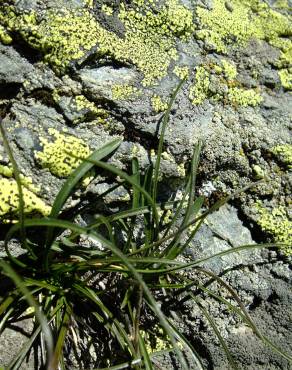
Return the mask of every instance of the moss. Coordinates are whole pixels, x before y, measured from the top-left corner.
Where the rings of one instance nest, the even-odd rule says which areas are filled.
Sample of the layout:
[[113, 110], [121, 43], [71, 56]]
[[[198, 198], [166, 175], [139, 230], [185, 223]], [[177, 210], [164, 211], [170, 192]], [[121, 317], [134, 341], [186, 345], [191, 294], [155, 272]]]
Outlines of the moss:
[[258, 223], [264, 232], [271, 235], [275, 241], [287, 244], [287, 248], [285, 249], [285, 253], [290, 254], [292, 253], [292, 222], [285, 207], [284, 206], [280, 206], [271, 210], [262, 206], [260, 203], [257, 203], [257, 210], [259, 214]]
[[191, 101], [194, 105], [203, 103], [204, 101], [208, 96], [210, 81], [210, 74], [208, 70], [207, 70], [203, 67], [200, 66], [196, 68], [195, 83], [190, 89], [189, 93], [189, 97]]
[[127, 100], [131, 98], [134, 94], [138, 92], [138, 89], [130, 85], [124, 84], [117, 84], [112, 86], [112, 98], [115, 100]]
[[288, 90], [292, 90], [292, 68], [288, 69], [281, 69], [283, 70], [279, 71], [279, 75], [281, 82], [282, 86], [286, 89]]
[[197, 37], [203, 39], [210, 44], [219, 52], [227, 53], [229, 47], [236, 45], [236, 47], [245, 46], [249, 40], [253, 37], [270, 42], [272, 41], [275, 45], [283, 37], [291, 35], [291, 24], [289, 18], [273, 10], [265, 2], [258, 0], [233, 0], [230, 4], [224, 0], [214, 0], [212, 10], [201, 7], [197, 7], [197, 12], [200, 22], [200, 28], [197, 32]]
[[114, 33], [107, 30], [98, 23], [89, 9], [84, 8], [71, 10], [61, 9], [47, 11], [41, 19], [37, 19], [36, 14], [32, 12], [28, 14], [16, 14], [13, 7], [0, 7], [0, 24], [4, 25], [7, 29], [18, 33], [32, 47], [41, 51], [44, 56], [44, 60], [50, 64], [57, 73], [65, 73], [69, 65], [74, 61], [86, 58], [92, 49], [97, 48], [99, 56], [108, 55], [118, 61], [132, 63], [144, 74], [143, 85], [147, 86], [155, 83], [159, 79], [167, 75], [169, 66], [172, 61], [177, 59], [177, 52], [175, 46], [176, 38], [189, 39], [194, 29], [192, 12], [177, 0], [166, 0], [164, 6], [153, 10], [151, 1], [146, 1], [135, 2], [130, 6], [122, 2], [117, 16], [124, 25], [125, 32], [123, 37], [119, 37]]
[[285, 145], [280, 145], [276, 146], [271, 150], [274, 155], [289, 169], [287, 170], [292, 170], [292, 145], [287, 144]]
[[164, 101], [163, 101], [161, 97], [157, 95], [153, 95], [151, 99], [151, 103], [153, 110], [157, 113], [162, 112], [166, 110], [168, 106], [168, 103]]
[[231, 103], [235, 105], [243, 106], [244, 107], [251, 106], [255, 106], [259, 104], [263, 99], [260, 94], [258, 94], [255, 90], [251, 89], [246, 90], [239, 88], [230, 88], [228, 92], [228, 98]]
[[[90, 154], [90, 150], [88, 146], [84, 142], [84, 141], [74, 136], [65, 135], [61, 133], [54, 129], [49, 129], [49, 134], [53, 136], [55, 140], [51, 142], [46, 139], [45, 137], [41, 138], [41, 143], [43, 146], [43, 152], [35, 152], [35, 157], [40, 164], [44, 168], [48, 168], [51, 173], [59, 177], [65, 177], [69, 176], [74, 169], [78, 167], [82, 160], [81, 159], [86, 157]], [[72, 154], [80, 159], [76, 158], [69, 154]]]
[[[8, 215], [14, 215], [17, 213], [19, 206], [19, 202], [18, 187], [16, 181], [13, 179], [2, 178], [0, 181], [0, 217], [5, 216], [6, 219]], [[24, 210], [26, 214], [35, 213], [39, 213], [43, 215], [49, 215], [51, 208], [45, 204], [42, 200], [29, 190], [23, 187]]]

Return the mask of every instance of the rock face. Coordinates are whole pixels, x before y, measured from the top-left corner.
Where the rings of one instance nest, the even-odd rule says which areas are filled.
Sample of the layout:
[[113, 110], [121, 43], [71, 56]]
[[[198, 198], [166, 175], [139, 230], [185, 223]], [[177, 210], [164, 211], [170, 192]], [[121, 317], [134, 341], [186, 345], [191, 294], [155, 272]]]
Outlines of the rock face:
[[[184, 181], [187, 166], [195, 144], [201, 139], [203, 143], [198, 181], [201, 193], [212, 201], [256, 180], [266, 180], [250, 191], [240, 195], [232, 208], [224, 208], [211, 216], [189, 248], [189, 254], [198, 257], [223, 250], [230, 246], [268, 240], [286, 243], [287, 247], [281, 256], [291, 253], [292, 238], [291, 234], [292, 104], [291, 18], [288, 0], [267, 1], [241, 0], [173, 0], [93, 1], [87, 0], [53, 1], [20, 1], [6, 0], [0, 4], [0, 113], [16, 159], [23, 176], [26, 214], [48, 214], [54, 198], [65, 179], [81, 162], [69, 156], [68, 151], [82, 158], [116, 136], [125, 140], [110, 161], [121, 168], [127, 169], [133, 157], [137, 157], [143, 169], [154, 157], [160, 130], [159, 123], [172, 93], [182, 79], [186, 79], [171, 110], [169, 125], [166, 132], [161, 174], [162, 182], [167, 183], [169, 192], [175, 192]], [[276, 281], [285, 288], [292, 277], [286, 262], [271, 264], [271, 255], [257, 253], [242, 257], [228, 257], [210, 262], [206, 267], [218, 272], [238, 264], [266, 262], [258, 268], [261, 284], [267, 284], [270, 294], [261, 298], [255, 309], [264, 332], [273, 321], [279, 331], [287, 325], [286, 298], [276, 291]], [[226, 333], [228, 340], [236, 342], [236, 354], [244, 369], [267, 368], [269, 360], [273, 369], [286, 369], [288, 365], [271, 354], [257, 349], [251, 358], [244, 346], [249, 335], [244, 328], [231, 323]], [[17, 188], [11, 165], [0, 141], [0, 186], [2, 194], [0, 205], [0, 220], [12, 218], [17, 210], [17, 195], [13, 201], [8, 194]], [[223, 370], [228, 366], [206, 333], [202, 337], [207, 344], [206, 351], [210, 367]], [[234, 283], [247, 300], [258, 301], [258, 291], [245, 284], [247, 278], [244, 271]], [[81, 186], [82, 193], [98, 193], [98, 187], [107, 187], [110, 180], [101, 178], [93, 183], [84, 182]], [[282, 334], [289, 345], [292, 339], [284, 328]], [[123, 198], [118, 194], [109, 202], [116, 203]], [[247, 274], [253, 282], [256, 275], [248, 270]], [[282, 313], [276, 316], [277, 306]]]

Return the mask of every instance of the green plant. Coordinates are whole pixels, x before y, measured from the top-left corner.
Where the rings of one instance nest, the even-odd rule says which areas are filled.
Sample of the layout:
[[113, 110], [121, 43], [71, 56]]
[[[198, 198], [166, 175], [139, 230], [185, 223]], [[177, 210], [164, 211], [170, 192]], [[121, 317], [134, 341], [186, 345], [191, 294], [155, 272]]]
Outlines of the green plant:
[[[206, 310], [199, 295], [193, 293], [193, 288], [222, 302], [233, 312], [237, 313], [252, 329], [257, 336], [286, 359], [291, 360], [290, 356], [283, 353], [259, 332], [234, 290], [215, 274], [201, 267], [203, 263], [212, 258], [248, 249], [272, 247], [282, 247], [283, 244], [246, 245], [221, 252], [206, 258], [185, 263], [178, 260], [207, 216], [213, 212], [245, 188], [217, 202], [208, 210], [203, 210], [204, 197], [195, 197], [196, 176], [201, 146], [197, 144], [192, 158], [183, 196], [180, 201], [171, 201], [163, 204], [158, 201], [158, 181], [164, 134], [168, 123], [170, 110], [180, 86], [174, 93], [163, 118], [156, 161], [143, 174], [136, 158], [132, 162], [132, 174], [128, 174], [102, 160], [118, 148], [121, 140], [114, 140], [91, 154], [69, 177], [56, 197], [49, 218], [29, 219], [24, 216], [24, 203], [19, 172], [2, 125], [1, 129], [3, 140], [12, 164], [19, 191], [19, 220], [7, 233], [5, 243], [7, 258], [0, 260], [0, 283], [3, 288], [0, 304], [0, 331], [5, 330], [12, 322], [27, 318], [33, 319], [33, 330], [26, 344], [7, 366], [10, 370], [19, 368], [34, 345], [39, 342], [41, 351], [40, 361], [42, 366], [51, 369], [67, 369], [66, 359], [71, 348], [76, 354], [82, 345], [82, 336], [87, 336], [87, 346], [94, 340], [99, 354], [97, 368], [120, 369], [156, 369], [155, 357], [161, 353], [174, 352], [183, 369], [188, 369], [190, 361], [195, 368], [203, 369], [201, 360], [192, 344], [176, 329], [171, 317], [166, 315], [161, 308], [160, 298], [172, 292], [172, 298], [182, 303], [188, 300], [195, 302], [219, 339], [232, 367], [236, 365], [216, 325], [216, 320]], [[105, 195], [122, 185], [128, 189], [131, 196], [130, 208], [114, 214], [97, 214], [95, 221], [85, 227], [78, 224], [78, 217], [85, 210], [79, 207], [68, 212], [63, 210], [66, 202], [80, 180], [93, 166], [118, 177], [119, 183], [98, 197], [100, 201]], [[149, 349], [151, 339], [146, 333], [150, 321], [156, 325], [154, 336], [160, 336], [164, 344], [162, 349]], [[214, 280], [233, 297], [234, 303], [229, 302], [209, 288]], [[19, 238], [24, 254], [18, 257], [13, 256], [9, 248], [10, 240], [15, 237]], [[182, 272], [191, 268], [210, 280], [207, 285], [192, 279]], [[163, 224], [169, 209], [171, 213], [170, 223]]]

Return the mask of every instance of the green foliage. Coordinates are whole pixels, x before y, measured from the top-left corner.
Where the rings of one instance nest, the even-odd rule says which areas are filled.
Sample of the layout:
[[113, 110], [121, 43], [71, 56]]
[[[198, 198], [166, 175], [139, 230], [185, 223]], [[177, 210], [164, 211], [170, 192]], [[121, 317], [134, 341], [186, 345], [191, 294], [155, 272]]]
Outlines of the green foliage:
[[[188, 361], [199, 370], [204, 367], [193, 345], [178, 331], [170, 317], [161, 309], [161, 297], [167, 298], [170, 294], [182, 303], [190, 299], [196, 304], [218, 338], [232, 366], [236, 367], [234, 360], [216, 325], [216, 318], [212, 317], [198, 294], [194, 295], [193, 290], [205, 293], [226, 305], [230, 311], [237, 313], [252, 329], [261, 340], [287, 359], [292, 359], [277, 348], [258, 330], [235, 292], [222, 279], [200, 266], [210, 259], [244, 250], [267, 247], [284, 246], [272, 244], [251, 245], [232, 248], [200, 260], [195, 260], [185, 263], [177, 259], [184, 251], [206, 217], [247, 187], [216, 203], [208, 210], [202, 210], [204, 198], [195, 196], [196, 178], [201, 142], [195, 148], [185, 185], [184, 195], [180, 201], [171, 201], [163, 204], [159, 203], [159, 188], [158, 183], [164, 135], [168, 123], [171, 106], [180, 87], [173, 94], [162, 121], [156, 162], [145, 171], [141, 172], [137, 159], [133, 158], [131, 175], [102, 160], [119, 148], [120, 140], [114, 140], [95, 151], [78, 166], [68, 177], [56, 198], [49, 216], [37, 219], [24, 218], [24, 195], [18, 169], [1, 125], [2, 135], [11, 160], [19, 192], [19, 222], [13, 225], [7, 233], [5, 243], [7, 258], [0, 260], [0, 285], [7, 288], [1, 292], [0, 309], [0, 331], [5, 330], [10, 324], [23, 318], [33, 318], [33, 330], [27, 342], [6, 367], [10, 369], [19, 369], [30, 350], [37, 343], [41, 344], [44, 367], [52, 369], [67, 369], [65, 348], [78, 352], [83, 344], [80, 338], [88, 336], [88, 343], [93, 341], [97, 347], [100, 367], [111, 369], [155, 369], [155, 356], [174, 351], [183, 369], [189, 369]], [[94, 222], [82, 227], [77, 221], [89, 207], [81, 204], [69, 211], [65, 209], [66, 202], [79, 182], [94, 166], [119, 179], [118, 183], [89, 204], [91, 212], [96, 214]], [[102, 213], [94, 208], [98, 201], [121, 185], [128, 189], [132, 201], [128, 208], [114, 214]], [[182, 271], [192, 268], [210, 280], [207, 285], [191, 279]], [[10, 241], [18, 236], [25, 253], [16, 258], [10, 250]], [[230, 303], [211, 289], [212, 281], [216, 281], [222, 289], [228, 291], [234, 302]], [[149, 320], [153, 321], [156, 329], [152, 334], [153, 344], [149, 335]], [[80, 159], [66, 147], [66, 153], [75, 162]], [[183, 237], [188, 231], [188, 238]]]

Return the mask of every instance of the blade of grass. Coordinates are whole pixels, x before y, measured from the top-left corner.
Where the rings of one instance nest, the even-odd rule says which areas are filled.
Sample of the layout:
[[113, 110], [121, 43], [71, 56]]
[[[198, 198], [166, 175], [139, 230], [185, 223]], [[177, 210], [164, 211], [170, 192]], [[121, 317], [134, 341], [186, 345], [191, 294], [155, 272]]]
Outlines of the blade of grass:
[[[169, 337], [183, 369], [188, 369], [187, 363], [183, 354], [176, 342], [175, 337], [173, 330], [166, 319], [159, 306], [148, 287], [141, 276], [137, 271], [133, 265], [129, 262], [127, 257], [114, 245], [109, 241], [104, 238], [100, 235], [94, 232], [89, 232], [84, 228], [78, 225], [60, 220], [42, 219], [38, 220], [25, 220], [25, 227], [41, 227], [45, 226], [54, 227], [59, 227], [70, 230], [74, 232], [79, 232], [80, 235], [84, 234], [96, 241], [100, 242], [107, 248], [115, 255], [120, 258], [143, 289], [144, 293], [148, 300], [151, 305], [151, 308], [157, 316]], [[16, 224], [10, 229], [8, 237], [19, 228], [19, 224]]]
[[[132, 368], [136, 365], [141, 363], [142, 361], [141, 357], [140, 359], [136, 359], [130, 362], [126, 362], [113, 366], [105, 368], [93, 369], [94, 370], [121, 370], [125, 369]], [[167, 349], [159, 351], [154, 352], [149, 354], [150, 358], [153, 359], [158, 356], [161, 356], [168, 353], [173, 352], [173, 349], [171, 348], [169, 349]]]
[[[26, 233], [24, 223], [25, 215], [24, 208], [25, 210], [25, 205], [22, 186], [21, 177], [19, 169], [14, 157], [11, 147], [7, 138], [6, 134], [1, 117], [0, 118], [0, 131], [3, 141], [4, 148], [7, 153], [12, 166], [14, 177], [17, 184], [19, 203], [18, 211], [19, 221], [21, 226], [20, 231], [20, 236], [22, 244], [22, 247], [30, 252], [31, 255], [35, 260], [36, 256], [33, 250], [29, 246], [26, 240]], [[6, 252], [9, 258], [16, 264], [21, 267], [25, 267], [25, 264], [22, 263], [10, 253], [9, 249], [5, 245]]]
[[163, 147], [165, 133], [167, 125], [169, 121], [170, 112], [177, 95], [180, 90], [186, 79], [183, 79], [178, 85], [174, 92], [173, 93], [167, 108], [163, 116], [158, 148], [156, 162], [155, 161], [154, 175], [153, 184], [152, 195], [153, 201], [156, 202], [157, 200], [157, 190], [158, 182], [160, 167], [161, 158]]
[[[174, 259], [175, 258], [182, 253], [188, 245], [187, 243], [186, 243], [181, 246], [179, 244], [180, 239], [183, 232], [178, 231], [177, 234], [166, 249], [161, 253], [161, 257], [166, 256], [166, 258]], [[202, 206], [204, 201], [204, 197], [198, 197], [194, 202], [189, 208], [189, 212], [192, 212], [194, 218], [197, 215], [200, 210]], [[189, 223], [189, 217], [187, 217], [185, 221], [184, 220], [181, 229], [185, 226], [185, 225]]]
[[211, 316], [208, 312], [204, 307], [198, 298], [196, 298], [191, 292], [190, 294], [196, 303], [203, 314], [203, 315], [209, 323], [218, 339], [226, 355], [229, 362], [229, 363], [234, 370], [237, 370], [238, 368], [230, 352], [224, 339], [220, 333], [220, 332], [215, 322]]
[[[133, 237], [134, 230], [136, 221], [135, 217], [131, 219], [129, 234], [128, 232], [127, 236], [127, 240], [126, 245], [123, 251], [125, 253], [127, 253], [130, 249]], [[133, 158], [132, 161], [132, 170], [134, 181], [138, 184], [140, 184], [140, 179], [139, 164], [137, 158]], [[136, 187], [132, 186], [132, 193], [133, 191], [132, 200], [132, 209], [136, 209], [139, 207], [140, 199], [140, 192]], [[133, 250], [136, 250], [135, 246]]]
[[[88, 161], [83, 161], [72, 173], [65, 182], [55, 198], [50, 215], [51, 218], [57, 218], [65, 203], [69, 196], [72, 192], [74, 188], [77, 184], [86, 174], [94, 165], [94, 164]], [[107, 156], [117, 149], [121, 143], [122, 139], [115, 139], [110, 142], [106, 144], [102, 147], [94, 151], [88, 158], [92, 160], [100, 160]], [[52, 243], [54, 229], [50, 228], [47, 230], [46, 243], [45, 243], [47, 250]], [[48, 268], [47, 264], [49, 264], [46, 257], [46, 268]]]
[[35, 315], [40, 325], [46, 341], [47, 345], [48, 355], [50, 359], [52, 357], [53, 349], [53, 340], [50, 328], [48, 324], [47, 320], [45, 316], [41, 311], [38, 305], [27, 288], [22, 280], [17, 273], [13, 270], [9, 264], [2, 260], [0, 260], [0, 266], [8, 276], [12, 279], [19, 290], [23, 295], [27, 301], [30, 306], [34, 308]]
[[105, 305], [94, 291], [88, 287], [83, 287], [79, 284], [74, 284], [75, 288], [84, 296], [86, 297], [99, 307], [103, 315], [103, 316], [97, 312], [92, 311], [92, 313], [100, 323], [102, 323], [111, 333], [112, 331], [114, 338], [115, 336], [123, 349], [127, 348], [134, 357], [135, 355], [135, 350], [132, 343], [129, 339], [129, 336], [124, 329], [119, 321], [120, 320], [115, 319], [112, 313]]
[[178, 339], [185, 347], [189, 349], [189, 353], [191, 354], [191, 357], [194, 362], [196, 365], [196, 370], [204, 370], [204, 368], [203, 364], [199, 355], [192, 345], [183, 334], [179, 332], [175, 326], [171, 323], [170, 324], [175, 332]]
[[[179, 84], [173, 93], [170, 100], [167, 108], [163, 116], [162, 120], [162, 124], [160, 134], [158, 147], [154, 170], [152, 185], [152, 190], [151, 192], [154, 203], [158, 202], [157, 201], [157, 191], [158, 183], [160, 168], [161, 158], [163, 147], [165, 133], [167, 125], [169, 121], [170, 112], [177, 95], [180, 90], [186, 79], [182, 79]], [[154, 224], [151, 218], [151, 225], [145, 234], [150, 236], [148, 238], [150, 243], [158, 237], [159, 231], [159, 222]]]
[[88, 158], [83, 161], [89, 162], [93, 164], [118, 176], [123, 179], [138, 190], [148, 201], [152, 208], [153, 213], [156, 224], [157, 226], [159, 223], [159, 216], [156, 207], [156, 205], [151, 196], [141, 185], [136, 182], [133, 178], [123, 171], [112, 165], [98, 160], [93, 160], [89, 158]]
[[141, 353], [143, 361], [143, 369], [148, 370], [153, 370], [153, 368], [149, 353], [148, 353], [145, 342], [143, 338], [139, 332], [138, 334], [138, 338], [139, 346]]
[[[83, 161], [72, 173], [67, 179], [60, 190], [55, 199], [52, 208], [50, 216], [52, 218], [56, 218], [61, 210], [72, 191], [76, 185], [86, 174], [89, 170], [93, 167], [94, 163], [87, 161]], [[115, 139], [107, 143], [102, 147], [94, 151], [87, 159], [94, 160], [100, 160], [109, 155], [115, 150], [119, 147], [122, 141], [121, 139]]]
[[12, 360], [10, 362], [7, 367], [7, 369], [12, 370], [18, 370], [28, 353], [31, 348], [32, 348], [33, 344], [40, 333], [42, 329], [41, 325], [40, 324], [30, 337], [29, 339], [24, 345], [18, 354], [19, 355], [14, 356]]
[[146, 248], [154, 248], [159, 246], [169, 240], [174, 238], [176, 236], [177, 232], [183, 232], [183, 231], [188, 229], [190, 226], [194, 225], [200, 221], [200, 225], [209, 214], [217, 210], [223, 205], [236, 196], [241, 193], [244, 192], [250, 188], [255, 186], [264, 181], [262, 180], [258, 180], [260, 181], [255, 182], [244, 187], [238, 190], [226, 197], [216, 202], [212, 207], [190, 222], [176, 231], [168, 235], [153, 243], [149, 246]]
[[64, 367], [63, 354], [62, 356], [64, 344], [69, 327], [70, 318], [72, 313], [72, 309], [71, 308], [66, 301], [65, 303], [64, 301], [64, 309], [63, 316], [60, 323], [59, 327], [60, 327], [56, 343], [52, 360], [50, 364], [49, 368], [56, 369], [58, 368], [59, 363], [63, 364], [63, 366], [61, 365], [63, 367]]

